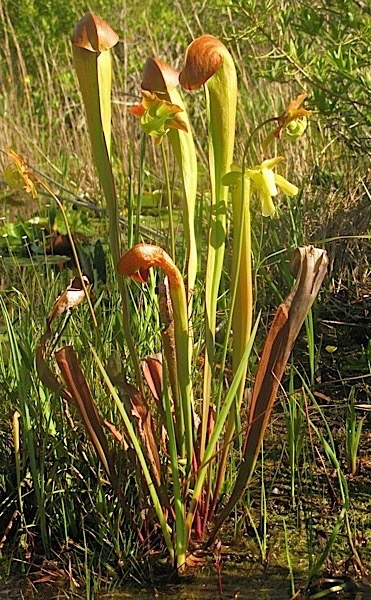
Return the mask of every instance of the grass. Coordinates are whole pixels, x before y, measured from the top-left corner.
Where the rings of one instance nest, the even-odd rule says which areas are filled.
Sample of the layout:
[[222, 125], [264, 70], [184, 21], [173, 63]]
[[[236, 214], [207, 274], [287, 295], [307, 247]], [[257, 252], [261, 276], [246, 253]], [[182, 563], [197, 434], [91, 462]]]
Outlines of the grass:
[[[345, 16], [341, 2], [326, 10], [318, 6], [304, 20], [305, 4], [286, 12], [278, 1], [258, 9], [253, 2], [224, 4], [216, 1], [209, 10], [190, 11], [188, 4], [179, 1], [174, 9], [147, 2], [139, 20], [135, 3], [113, 11], [102, 2], [93, 7], [119, 31], [122, 41], [116, 57], [113, 105], [114, 171], [118, 184], [121, 213], [134, 241], [149, 233], [152, 242], [168, 231], [166, 218], [156, 203], [159, 194], [164, 205], [170, 181], [173, 187], [175, 222], [180, 217], [175, 203], [181, 188], [169, 161], [169, 181], [165, 180], [162, 158], [150, 144], [141, 144], [139, 129], [127, 109], [137, 103], [141, 69], [147, 56], [155, 53], [175, 64], [191, 37], [209, 31], [222, 37], [230, 48], [240, 76], [237, 151], [240, 157], [249, 130], [266, 116], [281, 110], [292, 90], [311, 89], [310, 106], [316, 111], [307, 136], [287, 157], [287, 175], [302, 183], [300, 195], [280, 205], [278, 218], [263, 221], [252, 205], [255, 309], [263, 308], [262, 327], [267, 327], [273, 311], [291, 287], [287, 250], [308, 242], [325, 245], [331, 257], [330, 277], [301, 335], [274, 418], [251, 488], [221, 537], [227, 547], [235, 531], [252, 533], [248, 543], [257, 557], [287, 565], [292, 582], [306, 572], [307, 583], [324, 568], [334, 574], [358, 575], [370, 562], [370, 527], [368, 512], [370, 349], [367, 313], [370, 241], [366, 133], [367, 129], [366, 14], [352, 3]], [[87, 595], [131, 577], [142, 582], [157, 575], [164, 549], [153, 521], [146, 491], [137, 488], [138, 463], [130, 451], [124, 452], [110, 439], [120, 480], [126, 482], [124, 506], [117, 500], [74, 410], [40, 383], [35, 368], [35, 350], [54, 300], [70, 281], [70, 273], [48, 265], [22, 266], [20, 261], [39, 247], [44, 257], [50, 231], [34, 227], [16, 234], [13, 247], [8, 236], [1, 249], [8, 260], [1, 265], [1, 393], [3, 407], [0, 452], [0, 545], [3, 572], [46, 573], [48, 560], [58, 564], [71, 590], [84, 581]], [[73, 205], [76, 198], [104, 207], [94, 172], [67, 38], [80, 15], [74, 6], [62, 20], [60, 4], [45, 5], [45, 15], [35, 1], [15, 18], [13, 4], [2, 1], [1, 16], [6, 36], [1, 56], [1, 147], [14, 145], [28, 161], [54, 180], [53, 189], [68, 197], [68, 221], [89, 262], [96, 239], [102, 239], [109, 279], [105, 286], [96, 276], [93, 301], [99, 327], [92, 329], [88, 308], [81, 304], [60, 332], [60, 343], [72, 343], [84, 362], [84, 372], [102, 418], [117, 425], [119, 412], [100, 382], [96, 364], [87, 349], [91, 343], [104, 361], [124, 347], [118, 294], [113, 280], [104, 217]], [[140, 358], [158, 351], [160, 330], [154, 276], [146, 289], [130, 284], [131, 322]], [[3, 222], [18, 224], [37, 214], [51, 221], [48, 200], [33, 201], [3, 187]], [[207, 149], [199, 141], [201, 188], [196, 202], [198, 239], [206, 240], [208, 214]], [[216, 350], [221, 355], [229, 298], [226, 292], [218, 310]], [[202, 384], [203, 337], [195, 335], [195, 389]], [[237, 443], [223, 486], [223, 494], [231, 493], [240, 451]], [[205, 128], [201, 97], [189, 109], [196, 132]], [[200, 288], [194, 298], [194, 330], [203, 319]], [[230, 290], [229, 248], [222, 276], [222, 290]], [[231, 385], [231, 361], [228, 353], [223, 382]], [[175, 239], [178, 260], [185, 256], [179, 234]], [[206, 264], [202, 253], [198, 263], [198, 287]], [[258, 361], [253, 355], [249, 365], [249, 387]], [[40, 23], [28, 37], [30, 13]], [[144, 216], [144, 199], [149, 197], [151, 214]], [[133, 522], [141, 524], [142, 541], [138, 540]], [[263, 336], [261, 332], [255, 348], [259, 353]], [[258, 144], [251, 150], [259, 162]], [[338, 9], [342, 19], [329, 18]], [[239, 537], [240, 553], [245, 542]]]

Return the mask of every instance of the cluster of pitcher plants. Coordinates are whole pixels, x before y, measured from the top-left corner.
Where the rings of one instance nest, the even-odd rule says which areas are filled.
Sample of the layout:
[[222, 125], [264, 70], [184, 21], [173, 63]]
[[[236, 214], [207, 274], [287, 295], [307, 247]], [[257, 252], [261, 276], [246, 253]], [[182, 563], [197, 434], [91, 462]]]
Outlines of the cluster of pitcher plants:
[[[327, 261], [326, 252], [309, 246], [295, 250], [291, 268], [295, 282], [289, 297], [278, 307], [261, 356], [252, 391], [247, 402], [246, 384], [249, 359], [260, 318], [254, 314], [251, 237], [251, 202], [258, 200], [263, 219], [275, 213], [274, 199], [279, 192], [293, 197], [299, 189], [276, 172], [284, 157], [269, 155], [279, 139], [296, 139], [304, 133], [310, 112], [301, 106], [307, 94], [301, 93], [282, 113], [254, 126], [242, 157], [233, 156], [237, 99], [237, 79], [234, 61], [223, 43], [211, 35], [203, 35], [189, 44], [180, 73], [157, 58], [148, 58], [144, 68], [140, 102], [130, 110], [147, 136], [158, 146], [164, 160], [164, 176], [169, 191], [170, 185], [164, 145], [173, 153], [182, 189], [182, 226], [186, 249], [185, 257], [177, 248], [172, 212], [171, 192], [168, 196], [169, 240], [168, 249], [141, 242], [125, 251], [119, 220], [119, 207], [111, 161], [111, 50], [119, 38], [106, 22], [88, 12], [77, 25], [72, 38], [73, 57], [86, 114], [94, 161], [107, 205], [110, 250], [116, 270], [115, 280], [121, 298], [122, 324], [128, 360], [120, 364], [114, 354], [106, 365], [95, 348], [90, 348], [107, 391], [107, 401], [115, 404], [121, 419], [113, 424], [102, 421], [83, 372], [82, 361], [70, 345], [52, 353], [59, 367], [58, 375], [51, 363], [52, 323], [66, 310], [74, 307], [89, 293], [89, 282], [80, 272], [56, 303], [37, 351], [36, 363], [41, 380], [69, 403], [76, 405], [88, 434], [119, 501], [126, 505], [112, 451], [112, 443], [120, 443], [121, 451], [134, 459], [144, 510], [151, 506], [152, 527], [159, 527], [172, 564], [182, 570], [193, 540], [211, 543], [250, 483], [268, 421], [292, 347], [325, 276]], [[195, 232], [198, 168], [196, 147], [181, 88], [192, 91], [201, 88], [205, 94], [209, 172], [209, 198], [207, 246], [202, 248]], [[128, 293], [129, 279], [154, 286], [151, 268], [158, 268], [163, 276], [157, 285], [161, 332], [156, 356], [139, 356], [130, 321], [132, 295]], [[222, 328], [224, 336], [221, 346], [216, 344], [217, 318], [227, 235], [231, 235], [232, 254], [228, 294], [228, 317]], [[263, 127], [266, 134], [260, 158], [250, 159], [251, 137]], [[228, 502], [221, 507], [227, 469], [232, 455], [236, 471]], [[202, 384], [193, 382], [196, 371], [194, 351], [196, 341], [203, 349]], [[9, 151], [18, 174], [29, 187], [36, 177]], [[195, 297], [202, 297], [204, 316], [202, 325], [195, 325]], [[206, 257], [205, 273], [199, 273], [199, 253]], [[134, 514], [130, 516], [141, 540], [144, 536]], [[8, 171], [9, 181], [15, 173]]]

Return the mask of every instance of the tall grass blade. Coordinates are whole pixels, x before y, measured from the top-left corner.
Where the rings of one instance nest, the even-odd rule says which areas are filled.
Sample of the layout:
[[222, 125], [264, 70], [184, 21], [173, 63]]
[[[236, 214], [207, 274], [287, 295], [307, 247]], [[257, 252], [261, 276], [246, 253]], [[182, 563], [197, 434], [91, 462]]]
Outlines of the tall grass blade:
[[24, 364], [21, 351], [19, 347], [16, 334], [5, 303], [0, 295], [0, 304], [7, 331], [10, 347], [10, 353], [16, 381], [17, 395], [19, 403], [22, 427], [24, 434], [24, 443], [27, 450], [32, 478], [40, 521], [40, 529], [42, 542], [46, 556], [49, 556], [50, 543], [46, 517], [45, 494], [45, 467], [43, 454], [39, 451], [35, 434], [35, 427], [30, 412], [29, 399], [30, 395], [31, 381], [30, 372], [28, 366]]
[[94, 348], [90, 346], [93, 355], [106, 384], [111, 396], [114, 401], [123, 420], [128, 437], [133, 447], [142, 469], [144, 476], [158, 520], [160, 524], [162, 533], [171, 561], [174, 561], [174, 547], [169, 533], [169, 529], [164, 514], [163, 509], [157, 491], [147, 464], [148, 460], [141, 446], [140, 441], [136, 434], [130, 419], [120, 398]]

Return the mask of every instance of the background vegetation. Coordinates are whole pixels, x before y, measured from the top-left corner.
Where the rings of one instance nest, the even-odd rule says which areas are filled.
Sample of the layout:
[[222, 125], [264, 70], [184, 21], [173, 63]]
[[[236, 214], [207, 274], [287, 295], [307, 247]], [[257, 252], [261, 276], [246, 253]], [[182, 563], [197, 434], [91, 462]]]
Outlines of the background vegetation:
[[[166, 203], [162, 164], [151, 143], [144, 154], [138, 124], [127, 111], [138, 102], [142, 68], [147, 56], [157, 56], [179, 68], [190, 39], [206, 32], [220, 37], [234, 56], [239, 78], [237, 153], [241, 157], [246, 137], [262, 119], [281, 112], [288, 100], [304, 90], [309, 93], [308, 106], [314, 113], [307, 136], [288, 151], [287, 174], [301, 188], [299, 196], [282, 204], [275, 220], [254, 219], [254, 267], [257, 308], [264, 307], [263, 324], [268, 325], [274, 309], [290, 288], [289, 251], [302, 242], [325, 246], [332, 260], [329, 279], [298, 345], [286, 388], [292, 392], [307, 386], [305, 393], [287, 395], [283, 393], [253, 486], [227, 537], [228, 541], [246, 531], [252, 536], [245, 549], [269, 563], [269, 558], [300, 574], [316, 565], [317, 543], [327, 544], [334, 527], [333, 513], [341, 504], [341, 488], [331, 475], [334, 464], [321, 436], [313, 442], [314, 428], [325, 423], [324, 433], [334, 446], [339, 467], [348, 481], [350, 509], [328, 557], [319, 565], [337, 574], [361, 573], [352, 544], [363, 563], [370, 561], [370, 430], [370, 217], [369, 168], [370, 146], [370, 14], [367, 2], [332, 0], [325, 5], [319, 1], [255, 1], [97, 2], [88, 7], [77, 3], [26, 1], [22, 3], [0, 0], [0, 148], [12, 146], [49, 181], [67, 207], [70, 225], [90, 268], [95, 268], [96, 313], [104, 335], [99, 340], [89, 328], [89, 311], [84, 306], [69, 320], [64, 334], [83, 353], [87, 336], [106, 356], [123, 345], [117, 309], [119, 299], [111, 282], [102, 200], [91, 158], [83, 108], [72, 63], [69, 40], [75, 23], [89, 7], [99, 14], [121, 35], [116, 51], [113, 104], [114, 166], [120, 196], [124, 245], [139, 201], [142, 205], [140, 236], [166, 244]], [[139, 545], [132, 528], [99, 472], [98, 462], [75, 415], [67, 422], [63, 402], [42, 387], [35, 372], [34, 352], [54, 300], [70, 279], [71, 272], [42, 264], [54, 230], [65, 233], [63, 222], [50, 198], [34, 200], [1, 186], [2, 204], [0, 243], [3, 257], [0, 265], [2, 314], [0, 380], [0, 544], [4, 572], [32, 570], [38, 577], [67, 578], [72, 587], [83, 580], [87, 590], [131, 576], [141, 582], [152, 574], [155, 532], [149, 531], [146, 543]], [[154, 293], [140, 291], [141, 314], [133, 314], [140, 357], [158, 351], [158, 324]], [[88, 357], [84, 366], [95, 398], [105, 419], [116, 423], [115, 409], [107, 403]], [[205, 149], [199, 141], [200, 168], [206, 194], [199, 195], [199, 238], [204, 235], [207, 182]], [[133, 510], [143, 502], [132, 484], [130, 461], [117, 462], [127, 487], [127, 499]], [[190, 108], [195, 131], [204, 131], [201, 93]], [[95, 259], [99, 239], [106, 254], [107, 284]], [[23, 417], [18, 455], [15, 449], [17, 409]], [[223, 280], [227, 289], [229, 276], [227, 269]], [[253, 151], [258, 158], [258, 143]]]

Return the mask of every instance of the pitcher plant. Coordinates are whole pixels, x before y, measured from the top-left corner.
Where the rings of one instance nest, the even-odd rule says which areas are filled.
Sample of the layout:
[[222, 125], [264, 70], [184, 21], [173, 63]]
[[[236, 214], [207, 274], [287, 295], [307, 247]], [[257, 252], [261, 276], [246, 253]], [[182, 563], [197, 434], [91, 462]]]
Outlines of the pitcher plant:
[[[70, 345], [54, 354], [60, 371], [53, 369], [52, 329], [65, 310], [75, 310], [91, 289], [81, 272], [72, 289], [77, 291], [78, 303], [70, 300], [54, 305], [37, 351], [36, 361], [40, 380], [68, 403], [74, 403], [111, 486], [143, 544], [144, 532], [127, 505], [115, 462], [113, 445], [120, 443], [120, 451], [134, 457], [133, 472], [143, 502], [153, 507], [146, 518], [161, 535], [171, 564], [179, 570], [184, 570], [195, 539], [210, 545], [250, 482], [291, 350], [326, 274], [327, 258], [325, 251], [308, 246], [295, 250], [292, 263], [293, 289], [285, 301], [281, 303], [274, 318], [258, 365], [250, 403], [245, 397], [251, 354], [261, 315], [254, 313], [254, 260], [251, 243], [253, 219], [275, 219], [275, 201], [279, 191], [290, 197], [299, 192], [300, 182], [291, 183], [278, 172], [284, 156], [268, 156], [272, 141], [296, 139], [304, 133], [310, 112], [301, 106], [307, 94], [301, 93], [282, 114], [252, 126], [252, 135], [274, 123], [276, 129], [267, 131], [259, 156], [253, 156], [249, 139], [243, 156], [234, 156], [237, 97], [237, 75], [232, 57], [224, 44], [212, 35], [203, 35], [189, 44], [180, 73], [157, 58], [148, 57], [132, 114], [138, 118], [147, 142], [162, 152], [163, 170], [169, 205], [169, 242], [166, 248], [143, 242], [123, 251], [125, 244], [119, 221], [120, 212], [111, 160], [111, 50], [119, 38], [105, 22], [89, 12], [77, 25], [72, 40], [74, 60], [85, 109], [94, 160], [108, 207], [108, 225], [112, 259], [116, 268], [115, 281], [121, 297], [124, 340], [132, 364], [103, 358], [91, 342], [88, 353], [94, 357], [95, 377], [104, 382], [108, 403], [115, 407], [116, 423], [104, 424], [84, 373], [84, 356], [79, 357]], [[186, 106], [198, 88], [204, 88], [206, 108], [209, 184], [209, 198], [206, 248], [196, 236], [195, 219], [198, 189], [195, 136]], [[158, 291], [158, 307], [161, 324], [155, 356], [140, 357], [130, 325], [139, 284]], [[182, 230], [186, 248], [184, 257], [177, 244], [172, 215], [171, 187], [165, 150], [173, 152], [181, 185]], [[20, 158], [8, 152], [13, 164], [8, 173], [9, 184], [24, 185], [32, 194], [41, 182], [25, 172]], [[218, 314], [222, 269], [230, 270], [227, 280], [227, 315], [217, 344]], [[232, 463], [235, 467], [234, 487], [225, 506], [219, 509], [226, 474]], [[206, 257], [206, 273], [198, 272], [200, 254]], [[257, 199], [261, 211], [251, 211], [251, 203]], [[231, 254], [226, 257], [226, 241]]]

